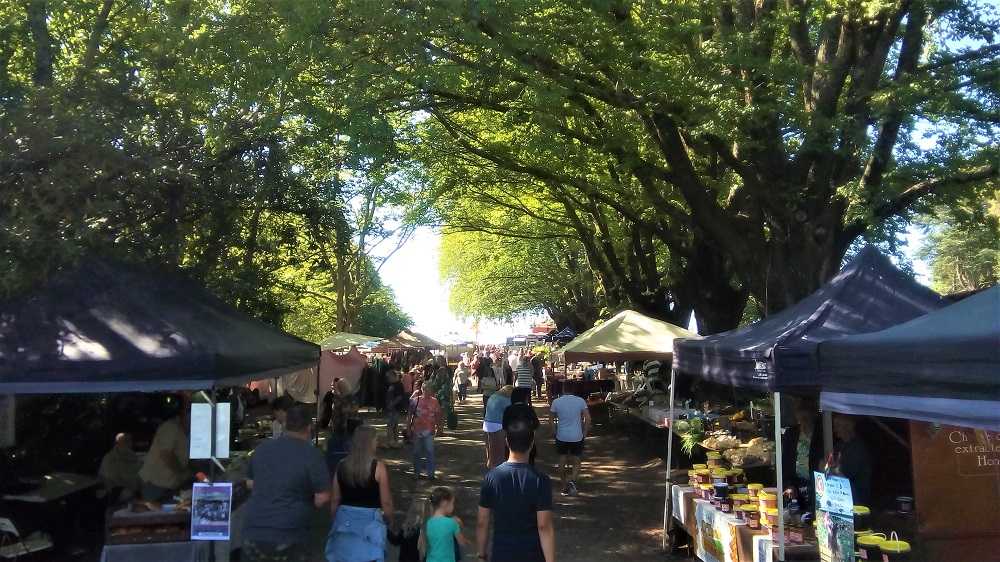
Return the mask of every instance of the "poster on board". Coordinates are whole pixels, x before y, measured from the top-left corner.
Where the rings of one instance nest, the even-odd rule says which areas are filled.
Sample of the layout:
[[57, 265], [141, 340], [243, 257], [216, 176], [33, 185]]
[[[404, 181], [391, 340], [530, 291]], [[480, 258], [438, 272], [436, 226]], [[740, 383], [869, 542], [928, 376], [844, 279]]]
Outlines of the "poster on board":
[[191, 531], [191, 540], [230, 540], [232, 508], [232, 483], [195, 483], [192, 492]]
[[820, 557], [823, 562], [855, 562], [854, 547], [853, 499], [849, 480], [843, 477], [814, 472], [816, 496], [816, 512], [817, 522], [816, 535], [820, 553]]

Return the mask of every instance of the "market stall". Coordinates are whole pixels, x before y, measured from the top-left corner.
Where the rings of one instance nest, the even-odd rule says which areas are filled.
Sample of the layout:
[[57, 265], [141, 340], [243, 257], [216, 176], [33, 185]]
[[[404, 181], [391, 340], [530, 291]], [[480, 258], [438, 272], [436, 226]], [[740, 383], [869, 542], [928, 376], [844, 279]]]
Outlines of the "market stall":
[[[318, 365], [320, 347], [279, 330], [224, 303], [181, 274], [141, 272], [99, 259], [86, 259], [75, 269], [60, 275], [42, 289], [0, 309], [0, 394], [44, 394], [211, 390], [276, 377]], [[156, 559], [171, 559], [170, 551], [184, 557], [214, 547], [209, 543], [190, 543], [191, 513], [175, 510], [183, 501], [173, 505], [140, 505], [116, 506], [107, 516], [107, 543], [112, 560], [121, 553], [116, 546], [160, 543]], [[229, 468], [218, 479], [233, 482], [232, 523], [238, 529], [242, 477], [238, 464], [246, 455], [238, 452], [232, 460], [218, 459]], [[217, 541], [214, 546], [223, 554], [238, 546], [238, 530], [222, 545]], [[218, 449], [212, 430], [208, 436], [197, 435], [199, 441], [209, 441], [213, 456]], [[19, 475], [0, 475], [0, 483], [17, 482]], [[214, 429], [219, 419], [209, 414], [209, 426]], [[17, 496], [34, 497], [31, 490], [21, 490]], [[132, 559], [150, 559], [147, 552]]]
[[440, 350], [444, 350], [446, 346], [430, 337], [415, 331], [409, 330], [403, 330], [393, 337], [385, 339], [378, 343], [371, 351], [385, 353], [395, 350], [418, 349], [423, 349], [429, 351]]
[[822, 342], [817, 349], [823, 384], [822, 407], [837, 412], [911, 419], [909, 435], [915, 487], [908, 507], [915, 508], [919, 549], [927, 560], [983, 561], [1000, 559], [995, 545], [1000, 544], [1000, 432], [1000, 286], [995, 286], [940, 310], [883, 331]]
[[[835, 276], [811, 295], [787, 309], [745, 327], [695, 340], [677, 340], [673, 359], [673, 374], [686, 373], [710, 381], [744, 389], [773, 393], [773, 411], [761, 413], [758, 424], [773, 440], [773, 459], [781, 459], [782, 403], [781, 392], [793, 389], [811, 389], [817, 393], [821, 380], [814, 360], [816, 343], [848, 335], [878, 331], [918, 317], [945, 306], [947, 301], [894, 267], [888, 259], [872, 247], [866, 247]], [[778, 501], [777, 536], [784, 537], [784, 506]], [[775, 462], [777, 490], [783, 487], [782, 462]], [[777, 541], [777, 558], [784, 559], [784, 540]], [[676, 405], [671, 395], [671, 420], [677, 418]], [[833, 441], [828, 430], [826, 439], [828, 451]], [[664, 548], [669, 523], [664, 519]], [[740, 412], [749, 411], [741, 405], [730, 405]]]
[[90, 258], [54, 280], [43, 289], [0, 309], [0, 393], [92, 393], [134, 391], [195, 390], [227, 387], [279, 376], [318, 364], [319, 347], [275, 328], [230, 306], [181, 274], [136, 272], [124, 266]]
[[[572, 341], [555, 352], [564, 367], [564, 377], [568, 364], [583, 362], [620, 365], [625, 362], [634, 361], [640, 362], [650, 360], [669, 361], [673, 353], [675, 338], [699, 338], [697, 334], [669, 323], [646, 316], [633, 310], [625, 310], [606, 321], [575, 337]], [[595, 382], [594, 386], [599, 388], [600, 384]], [[594, 378], [601, 378], [599, 373]]]

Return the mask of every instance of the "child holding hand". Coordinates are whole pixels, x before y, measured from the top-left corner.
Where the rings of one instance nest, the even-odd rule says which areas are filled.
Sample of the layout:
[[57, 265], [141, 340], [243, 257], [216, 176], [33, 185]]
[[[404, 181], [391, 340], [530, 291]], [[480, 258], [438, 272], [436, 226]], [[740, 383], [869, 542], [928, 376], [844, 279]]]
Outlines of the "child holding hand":
[[399, 547], [399, 562], [424, 562], [419, 550], [419, 540], [423, 528], [429, 517], [430, 505], [426, 499], [415, 499], [411, 504], [401, 529], [397, 532], [390, 529], [386, 535], [390, 543]]
[[421, 550], [426, 556], [426, 562], [456, 562], [456, 553], [455, 542], [464, 547], [470, 542], [462, 533], [459, 522], [452, 515], [454, 508], [454, 499], [451, 491], [444, 487], [438, 487], [431, 491], [429, 499], [432, 511], [432, 515], [427, 521], [424, 531], [420, 537]]

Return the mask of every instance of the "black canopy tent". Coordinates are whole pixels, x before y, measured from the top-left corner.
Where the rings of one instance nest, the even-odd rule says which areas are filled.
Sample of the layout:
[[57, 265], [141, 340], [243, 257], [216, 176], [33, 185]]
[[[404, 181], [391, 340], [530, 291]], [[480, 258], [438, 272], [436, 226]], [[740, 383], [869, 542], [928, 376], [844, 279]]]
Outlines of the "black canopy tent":
[[719, 383], [768, 391], [799, 387], [819, 387], [820, 378], [815, 361], [816, 346], [819, 342], [847, 335], [875, 332], [910, 320], [946, 306], [946, 299], [899, 270], [874, 247], [867, 246], [833, 278], [812, 294], [787, 309], [744, 327], [699, 339], [681, 339], [675, 342], [673, 369]]
[[319, 364], [319, 346], [293, 336], [252, 317], [221, 301], [182, 274], [155, 274], [137, 272], [125, 266], [89, 257], [72, 270], [64, 273], [36, 293], [0, 308], [0, 393], [92, 393], [129, 391], [196, 390], [224, 387], [279, 376]]
[[[776, 457], [781, 458], [781, 391], [793, 388], [819, 388], [821, 381], [816, 358], [817, 344], [847, 335], [875, 332], [916, 318], [948, 305], [947, 299], [920, 284], [897, 268], [873, 246], [866, 246], [835, 276], [812, 294], [786, 309], [747, 326], [699, 339], [680, 339], [675, 342], [670, 402], [673, 420], [673, 388], [677, 371], [718, 383], [745, 388], [774, 392]], [[779, 487], [783, 481], [782, 467], [780, 461], [776, 465]], [[779, 559], [784, 560], [784, 543], [779, 541]], [[782, 513], [779, 517], [779, 535], [784, 533]], [[667, 526], [665, 507], [664, 533]], [[672, 431], [669, 440], [672, 448]]]
[[1000, 286], [995, 286], [945, 308], [880, 332], [846, 337], [820, 343], [818, 353], [822, 382], [821, 404], [826, 409], [847, 413], [895, 417], [1000, 431]]

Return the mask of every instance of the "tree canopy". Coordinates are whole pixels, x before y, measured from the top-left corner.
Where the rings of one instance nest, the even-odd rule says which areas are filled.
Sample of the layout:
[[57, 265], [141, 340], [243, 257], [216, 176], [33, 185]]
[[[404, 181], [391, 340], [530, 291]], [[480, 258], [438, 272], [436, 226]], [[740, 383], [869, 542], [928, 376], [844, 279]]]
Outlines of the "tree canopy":
[[[738, 324], [749, 304], [768, 315], [804, 297], [837, 271], [847, 250], [861, 238], [890, 245], [914, 213], [955, 207], [998, 176], [1000, 19], [995, 6], [976, 0], [785, 0], [509, 0], [347, 0], [333, 4], [303, 0], [189, 0], [182, 2], [103, 0], [27, 0], [0, 6], [0, 298], [18, 295], [58, 268], [93, 250], [138, 262], [184, 268], [230, 302], [270, 320], [313, 334], [322, 316], [336, 330], [375, 326], [365, 307], [395, 324], [407, 322], [379, 281], [372, 248], [396, 237], [399, 225], [427, 223], [447, 226], [449, 255], [471, 271], [443, 269], [459, 293], [454, 303], [461, 313], [505, 315], [520, 306], [542, 306], [557, 316], [573, 310], [583, 318], [628, 306], [677, 323], [696, 311], [702, 333], [728, 329]], [[467, 284], [477, 272], [504, 279], [524, 255], [535, 252], [556, 256], [532, 286], [507, 287], [523, 301], [481, 302], [499, 293]], [[477, 267], [452, 250], [458, 242], [490, 252], [497, 260]], [[584, 283], [568, 293], [559, 279]]]
[[935, 209], [935, 214], [918, 217], [918, 222], [926, 237], [916, 254], [930, 263], [932, 287], [940, 293], [949, 294], [982, 289], [1000, 282], [1000, 190], [995, 189], [964, 205]]
[[237, 306], [313, 340], [342, 329], [378, 329], [378, 333], [393, 334], [410, 323], [378, 280], [377, 267], [368, 254], [373, 241], [391, 235], [393, 230], [374, 219], [374, 210], [400, 203], [398, 185], [390, 179], [399, 164], [389, 145], [379, 144], [381, 120], [353, 121], [350, 97], [331, 86], [337, 70], [328, 61], [344, 64], [335, 44], [319, 40], [325, 20], [316, 3], [200, 0], [169, 2], [106, 0], [52, 1], [31, 0], [0, 5], [0, 189], [0, 300], [18, 296], [85, 253], [95, 252], [150, 266], [180, 267]]
[[[502, 193], [528, 188], [575, 231], [612, 307], [629, 304], [662, 317], [695, 308], [706, 332], [729, 328], [737, 323], [749, 295], [766, 315], [805, 297], [839, 269], [846, 251], [860, 237], [892, 243], [897, 226], [927, 204], [947, 204], [973, 186], [997, 176], [998, 21], [995, 7], [974, 1], [752, 2], [715, 0], [694, 2], [526, 0], [508, 2], [368, 0], [340, 3], [335, 36], [355, 49], [354, 85], [388, 101], [381, 108], [422, 116], [423, 161], [435, 171], [427, 181], [429, 199], [479, 197], [503, 208]], [[921, 133], [932, 137], [933, 149], [915, 142]]]

